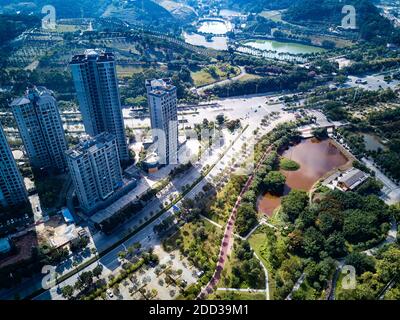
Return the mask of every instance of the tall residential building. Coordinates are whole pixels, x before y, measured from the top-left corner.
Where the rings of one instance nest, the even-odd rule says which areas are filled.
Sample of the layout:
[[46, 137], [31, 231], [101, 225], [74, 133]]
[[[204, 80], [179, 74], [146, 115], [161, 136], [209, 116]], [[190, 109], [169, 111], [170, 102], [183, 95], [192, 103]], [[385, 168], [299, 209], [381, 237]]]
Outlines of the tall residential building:
[[68, 150], [63, 127], [57, 104], [52, 92], [44, 87], [32, 87], [29, 87], [24, 96], [14, 100], [10, 105], [16, 121], [23, 142], [32, 167], [40, 169], [43, 168], [51, 168], [61, 172], [66, 168], [65, 151]]
[[28, 201], [27, 194], [23, 179], [18, 169], [10, 148], [7, 141], [1, 125], [0, 126], [0, 204], [4, 207], [17, 205]]
[[81, 142], [75, 147], [66, 152], [66, 156], [69, 169], [81, 207], [84, 211], [88, 212], [95, 208], [98, 203], [112, 195], [116, 189], [122, 186], [123, 182], [117, 144], [115, 137], [111, 134], [105, 132], [93, 138], [89, 138]]
[[177, 164], [178, 138], [178, 128], [177, 105], [177, 98], [176, 87], [172, 85], [171, 79], [154, 79], [152, 80], [146, 80], [146, 86], [153, 138], [153, 142], [157, 144], [157, 153], [160, 159], [161, 164]]
[[85, 51], [84, 54], [74, 56], [70, 63], [80, 109], [82, 115], [86, 133], [93, 137], [103, 132], [107, 132], [113, 134], [116, 138], [121, 161], [125, 161], [129, 159], [122, 113], [118, 86], [116, 74], [116, 67], [113, 53], [91, 49]]

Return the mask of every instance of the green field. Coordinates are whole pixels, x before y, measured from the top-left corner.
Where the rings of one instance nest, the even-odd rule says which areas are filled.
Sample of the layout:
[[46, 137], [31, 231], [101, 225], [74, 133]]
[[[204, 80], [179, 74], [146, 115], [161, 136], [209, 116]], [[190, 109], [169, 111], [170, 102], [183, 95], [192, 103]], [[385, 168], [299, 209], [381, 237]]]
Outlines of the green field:
[[225, 291], [217, 290], [216, 292], [212, 294], [207, 297], [208, 300], [264, 300], [266, 299], [266, 295], [264, 293], [260, 292], [254, 292], [232, 291]]
[[[211, 84], [228, 78], [228, 73], [231, 78], [236, 76], [241, 73], [239, 67], [233, 67], [226, 64], [221, 64], [223, 65], [218, 65], [210, 67], [209, 66], [205, 67], [200, 70], [190, 73], [196, 87], [199, 87]], [[228, 72], [230, 69], [231, 73]]]
[[143, 68], [141, 67], [129, 66], [125, 66], [117, 65], [117, 74], [118, 76], [123, 78], [127, 77], [131, 77], [134, 73], [135, 74], [143, 72]]
[[259, 15], [267, 19], [269, 19], [276, 22], [281, 22], [282, 20], [282, 15], [280, 11], [276, 10], [269, 10], [267, 11], [262, 11]]

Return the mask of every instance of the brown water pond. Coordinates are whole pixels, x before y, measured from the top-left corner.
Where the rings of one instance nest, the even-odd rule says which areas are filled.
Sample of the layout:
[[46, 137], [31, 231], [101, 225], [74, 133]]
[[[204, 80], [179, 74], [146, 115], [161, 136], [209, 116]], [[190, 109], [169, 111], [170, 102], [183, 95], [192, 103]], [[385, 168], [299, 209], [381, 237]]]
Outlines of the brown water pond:
[[[299, 144], [292, 146], [281, 155], [295, 161], [300, 165], [300, 169], [296, 171], [290, 171], [280, 170], [286, 177], [286, 182], [284, 195], [288, 194], [291, 189], [296, 189], [309, 191], [313, 185], [317, 181], [326, 174], [334, 169], [342, 166], [348, 162], [348, 158], [334, 145], [330, 139], [321, 141], [313, 138], [302, 140]], [[272, 216], [273, 212], [281, 203], [281, 198], [267, 193], [259, 198], [257, 203], [258, 211], [268, 216]]]

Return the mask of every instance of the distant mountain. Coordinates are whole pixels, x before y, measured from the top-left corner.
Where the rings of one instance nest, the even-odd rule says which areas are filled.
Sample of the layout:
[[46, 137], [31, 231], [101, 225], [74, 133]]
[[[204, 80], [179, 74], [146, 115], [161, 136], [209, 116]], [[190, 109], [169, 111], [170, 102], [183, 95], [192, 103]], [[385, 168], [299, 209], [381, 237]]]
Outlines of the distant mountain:
[[28, 0], [24, 1], [18, 0], [0, 0], [0, 12], [14, 14], [18, 12], [28, 14], [32, 13], [36, 14], [40, 13], [43, 6], [48, 5], [53, 5], [56, 10], [57, 18], [69, 18], [92, 17], [99, 17], [113, 0]]
[[369, 0], [347, 0], [343, 3], [336, 0], [303, 0], [297, 2], [289, 7], [283, 15], [283, 19], [289, 22], [296, 23], [315, 23], [327, 26], [339, 26], [344, 15], [342, 11], [344, 4], [354, 6], [356, 11], [356, 26], [360, 32], [360, 37], [365, 40], [372, 41], [391, 41], [398, 42], [400, 32], [394, 28], [390, 21], [380, 15], [379, 9]]
[[15, 38], [16, 37], [26, 30], [40, 25], [40, 19], [34, 16], [16, 15], [0, 15], [0, 46]]
[[294, 24], [315, 25], [319, 25], [323, 27], [334, 26], [339, 26], [344, 15], [342, 9], [344, 5], [353, 5], [356, 10], [356, 25], [359, 30], [361, 38], [368, 41], [386, 42], [385, 41], [400, 43], [400, 31], [395, 29], [390, 22], [380, 14], [379, 9], [374, 5], [380, 2], [377, 0], [348, 0], [344, 1], [334, 0], [229, 0], [231, 4], [232, 8], [239, 8], [244, 11], [248, 11], [259, 12], [264, 10], [279, 9], [285, 9], [282, 16], [284, 20]]
[[276, 10], [285, 9], [298, 2], [300, 2], [303, 0], [228, 0], [228, 6], [232, 8], [239, 8], [245, 11], [252, 12], [260, 12], [267, 9], [272, 10]]

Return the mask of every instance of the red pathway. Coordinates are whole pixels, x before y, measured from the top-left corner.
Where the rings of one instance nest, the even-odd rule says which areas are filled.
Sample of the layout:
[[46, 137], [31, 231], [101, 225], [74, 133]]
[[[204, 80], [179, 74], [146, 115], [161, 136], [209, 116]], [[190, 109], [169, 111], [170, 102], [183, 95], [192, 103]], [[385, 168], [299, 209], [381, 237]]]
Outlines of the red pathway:
[[224, 234], [220, 248], [217, 265], [213, 275], [209, 282], [203, 290], [198, 295], [197, 299], [204, 299], [207, 295], [212, 293], [221, 277], [221, 273], [223, 269], [228, 256], [230, 253], [233, 246], [234, 237], [233, 234], [235, 219], [236, 221], [237, 210], [240, 205], [242, 196], [249, 188], [253, 180], [255, 174], [273, 147], [271, 145], [266, 151], [258, 163], [252, 174], [249, 177], [245, 185], [242, 189], [239, 195], [230, 215], [224, 231]]

